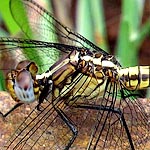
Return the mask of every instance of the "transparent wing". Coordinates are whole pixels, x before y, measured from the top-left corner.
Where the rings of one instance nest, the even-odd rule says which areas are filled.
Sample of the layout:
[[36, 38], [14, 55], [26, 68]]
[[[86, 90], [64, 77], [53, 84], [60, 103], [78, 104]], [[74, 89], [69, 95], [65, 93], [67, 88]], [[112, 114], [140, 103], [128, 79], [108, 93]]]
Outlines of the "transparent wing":
[[[108, 54], [100, 48], [96, 46], [91, 42], [82, 36], [77, 33], [74, 32], [67, 27], [63, 25], [57, 20], [53, 17], [54, 16], [40, 6], [35, 2], [31, 0], [11, 0], [10, 2], [10, 6], [11, 12], [15, 20], [20, 27], [27, 36], [28, 38], [43, 41], [47, 41], [47, 42], [51, 41], [52, 42], [56, 42], [58, 37], [61, 38], [61, 42], [65, 44], [68, 44], [69, 42], [69, 45], [78, 46], [90, 49], [96, 51], [100, 51], [101, 53]], [[25, 11], [20, 11], [20, 10], [24, 10]]]
[[[60, 51], [66, 53], [76, 48], [81, 49], [90, 49], [94, 51], [98, 51], [101, 53], [107, 54], [107, 53], [77, 33], [76, 33], [64, 26], [49, 13], [35, 2], [31, 0], [10, 0], [10, 9], [13, 16], [16, 21], [22, 30], [30, 40], [26, 40], [6, 38], [0, 38], [0, 61], [1, 59], [0, 69], [8, 70], [14, 68], [19, 61], [27, 59], [36, 62], [39, 68], [40, 73], [45, 71], [60, 58]], [[57, 38], [61, 38], [58, 45]], [[8, 62], [7, 64], [4, 62]]]
[[[40, 72], [42, 72], [42, 73], [48, 70], [51, 66], [54, 63], [58, 60], [60, 56], [58, 53], [58, 52], [62, 52], [67, 53], [70, 51], [77, 49], [81, 49], [78, 47], [67, 45], [57, 43], [45, 42], [39, 41], [29, 40], [6, 38], [1, 38], [0, 36], [0, 61], [1, 59], [0, 69], [4, 68], [5, 69], [10, 70], [14, 68], [15, 68], [15, 63], [17, 63], [23, 60], [29, 59], [28, 60], [36, 62], [37, 66], [38, 65]], [[11, 63], [5, 63], [6, 61], [9, 62], [10, 59]]]
[[[56, 147], [60, 149], [63, 149], [63, 144], [59, 143], [59, 141], [63, 141], [63, 139], [59, 140], [56, 140], [55, 134], [61, 132], [59, 133], [63, 132], [58, 128], [62, 125], [62, 129], [64, 125], [59, 119], [51, 104], [48, 103], [44, 106], [43, 106], [41, 111], [37, 111], [36, 107], [23, 122], [18, 128], [15, 133], [8, 142], [6, 146], [3, 148], [8, 149], [32, 149], [36, 149], [34, 150], [43, 149], [50, 149]], [[64, 138], [62, 137], [61, 136], [64, 134], [60, 134], [60, 137], [60, 138]]]
[[100, 102], [99, 100], [100, 105], [95, 108], [100, 110], [99, 111], [97, 115], [97, 120], [94, 125], [94, 129], [92, 133], [88, 148], [90, 149], [94, 149], [95, 147], [101, 149], [115, 149], [119, 150], [134, 149], [145, 149], [145, 145], [146, 143], [149, 139], [149, 120], [148, 116], [146, 112], [146, 109], [140, 101], [141, 100], [136, 97], [135, 93], [130, 92], [125, 89], [121, 89], [116, 83], [112, 83], [110, 82], [106, 88], [105, 93], [103, 98]]
[[[66, 146], [72, 136], [72, 132], [71, 131], [65, 123], [63, 122], [50, 105], [45, 106], [47, 107], [43, 107], [44, 111], [40, 112], [36, 112], [36, 109], [34, 109], [24, 122], [23, 122], [19, 128], [11, 138], [7, 144], [5, 145], [5, 149], [20, 149], [24, 150], [28, 149], [32, 149], [36, 150], [41, 149], [50, 150], [48, 149], [55, 150], [59, 149], [61, 150], [65, 149]], [[65, 111], [69, 118], [76, 122], [76, 124], [79, 129], [79, 133], [77, 136], [76, 140], [73, 144], [70, 149], [72, 148], [77, 149], [86, 149], [90, 134], [89, 133], [91, 129], [89, 128], [93, 126], [91, 122], [95, 120], [90, 118], [95, 115], [92, 115], [92, 110], [91, 112], [87, 110], [66, 108], [66, 111]]]
[[[115, 149], [122, 150], [131, 149], [133, 145], [135, 149], [144, 149], [145, 145], [148, 140], [149, 134], [149, 128], [148, 117], [146, 114], [145, 109], [140, 102], [140, 100], [134, 97], [134, 93], [131, 93], [123, 89], [119, 89], [118, 85], [107, 80], [107, 83], [103, 97], [98, 96], [94, 98], [88, 99], [91, 95], [85, 98], [78, 97], [69, 102], [72, 105], [65, 105], [65, 101], [68, 103], [68, 99], [65, 98], [65, 96], [60, 100], [61, 95], [58, 97], [59, 101], [55, 104], [55, 108], [60, 108], [73, 123], [74, 127], [78, 130], [77, 136], [75, 140], [70, 149], [87, 149], [91, 150], [96, 149]], [[39, 149], [39, 148], [56, 150], [57, 149], [65, 149], [67, 144], [70, 140], [73, 135], [72, 131], [70, 129], [66, 124], [64, 120], [57, 114], [51, 101], [47, 101], [42, 107], [42, 111], [37, 111], [35, 108], [27, 118], [21, 125], [12, 137], [9, 142], [6, 148], [9, 149], [15, 148], [16, 149]], [[69, 91], [74, 89], [76, 85], [81, 80], [87, 80], [80, 75], [80, 80], [75, 79], [71, 89], [68, 87], [64, 93], [69, 93]], [[78, 90], [80, 90], [84, 87], [81, 84]], [[83, 90], [82, 95], [85, 95], [85, 90]], [[95, 91], [93, 89], [92, 95]], [[98, 90], [100, 90], [100, 86]], [[56, 99], [53, 101], [57, 101]]]
[[[81, 104], [86, 100], [87, 103], [90, 103], [90, 101], [83, 99], [78, 98], [73, 101], [68, 102], [68, 99], [65, 99], [65, 95], [63, 94], [64, 92], [68, 96], [69, 91], [73, 90], [77, 84], [80, 85], [78, 90], [82, 90], [82, 85], [78, 84], [80, 80], [84, 79], [83, 75], [79, 75], [79, 77], [70, 84], [71, 88], [65, 89], [67, 90], [62, 93], [60, 93], [64, 96], [61, 100], [61, 95], [52, 101], [51, 99], [48, 100], [44, 103], [42, 105], [41, 111], [37, 111], [36, 107], [27, 117], [23, 123], [19, 126], [14, 135], [13, 135], [5, 146], [5, 149], [35, 149], [33, 150], [40, 149], [50, 149], [54, 150], [58, 149], [62, 150], [65, 149], [73, 134], [72, 132], [63, 119], [57, 114], [55, 109], [53, 107], [58, 108], [62, 110], [73, 124], [78, 131], [77, 137], [73, 144], [70, 148], [79, 149], [85, 149], [87, 146], [90, 136], [91, 130], [95, 121], [96, 115], [96, 111], [88, 110], [89, 109], [76, 108], [75, 106], [80, 102]], [[91, 104], [95, 103], [97, 101], [91, 100]], [[65, 105], [65, 102], [70, 103], [72, 104], [70, 105]], [[85, 95], [84, 90], [81, 94]], [[54, 106], [53, 102], [56, 102]]]

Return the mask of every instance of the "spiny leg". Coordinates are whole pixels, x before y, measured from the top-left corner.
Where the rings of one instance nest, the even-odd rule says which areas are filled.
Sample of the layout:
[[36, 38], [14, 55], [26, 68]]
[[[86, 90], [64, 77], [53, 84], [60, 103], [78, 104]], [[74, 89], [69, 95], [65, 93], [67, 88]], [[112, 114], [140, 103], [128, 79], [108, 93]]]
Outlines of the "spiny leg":
[[135, 150], [131, 136], [127, 125], [126, 121], [122, 112], [119, 108], [112, 108], [108, 106], [104, 106], [100, 105], [102, 106], [97, 105], [83, 104], [84, 105], [80, 104], [77, 104], [72, 106], [76, 108], [88, 109], [97, 110], [101, 110], [115, 113], [119, 115], [121, 120], [126, 132], [128, 139], [130, 144], [131, 150]]
[[12, 107], [8, 112], [4, 114], [1, 112], [0, 113], [1, 117], [5, 118], [12, 112], [23, 104], [24, 103], [18, 103]]
[[77, 136], [78, 132], [74, 124], [73, 123], [61, 109], [54, 107], [56, 111], [60, 117], [70, 129], [72, 131], [73, 135], [69, 141], [69, 142], [65, 148], [64, 150], [69, 150], [69, 149], [75, 140]]

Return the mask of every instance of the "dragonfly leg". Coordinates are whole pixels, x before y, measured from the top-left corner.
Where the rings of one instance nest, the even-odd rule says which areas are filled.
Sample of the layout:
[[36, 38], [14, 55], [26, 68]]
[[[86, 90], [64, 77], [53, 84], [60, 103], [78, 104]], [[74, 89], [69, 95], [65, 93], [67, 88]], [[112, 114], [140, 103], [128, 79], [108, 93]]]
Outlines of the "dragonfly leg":
[[12, 112], [24, 103], [16, 103], [18, 104], [14, 105], [15, 106], [11, 108], [8, 112], [4, 114], [1, 112], [0, 113], [1, 117], [5, 118], [6, 117]]
[[126, 121], [122, 112], [119, 108], [115, 108], [107, 106], [100, 105], [96, 105], [84, 104], [75, 104], [77, 105], [73, 105], [73, 107], [85, 109], [100, 110], [106, 111], [110, 111], [119, 115], [120, 117], [121, 122], [123, 125], [125, 129], [128, 139], [130, 144], [131, 150], [135, 150], [132, 139], [130, 132], [127, 125]]
[[69, 150], [69, 149], [73, 143], [77, 136], [78, 132], [74, 124], [73, 123], [61, 109], [57, 108], [54, 109], [56, 110], [58, 114], [65, 123], [70, 129], [72, 131], [73, 135], [69, 141], [69, 142], [66, 146], [64, 150]]

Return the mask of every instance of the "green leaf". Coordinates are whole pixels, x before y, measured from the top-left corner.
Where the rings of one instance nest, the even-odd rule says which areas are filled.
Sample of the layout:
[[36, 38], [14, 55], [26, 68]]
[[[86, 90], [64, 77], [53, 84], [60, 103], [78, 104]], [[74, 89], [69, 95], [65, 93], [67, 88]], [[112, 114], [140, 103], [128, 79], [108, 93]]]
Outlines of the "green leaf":
[[139, 32], [141, 31], [140, 29], [141, 21], [143, 13], [144, 4], [144, 0], [139, 1], [137, 0], [123, 0], [122, 7], [122, 15], [121, 19], [120, 28], [118, 39], [117, 48], [116, 54], [119, 59], [121, 63], [124, 67], [129, 66], [134, 66], [138, 64], [138, 57], [139, 43], [143, 43], [141, 42], [145, 39], [141, 36], [144, 35]]
[[90, 1], [91, 10], [93, 23], [93, 28], [95, 43], [100, 47], [106, 51], [108, 51], [107, 39], [106, 30], [106, 26], [104, 16], [103, 4], [102, 0], [92, 0], [94, 1]]
[[84, 36], [85, 37], [89, 40], [93, 42], [94, 42], [93, 29], [92, 23], [92, 19], [91, 10], [92, 12], [90, 5], [90, 0], [80, 0], [82, 1], [78, 1], [77, 6], [77, 21], [76, 19], [77, 32]]
[[77, 10], [77, 32], [79, 33], [100, 47], [106, 50], [108, 49], [107, 43], [106, 40], [106, 33], [103, 9], [102, 5], [102, 1], [96, 0], [93, 1], [89, 0], [80, 0], [82, 1], [78, 1]]

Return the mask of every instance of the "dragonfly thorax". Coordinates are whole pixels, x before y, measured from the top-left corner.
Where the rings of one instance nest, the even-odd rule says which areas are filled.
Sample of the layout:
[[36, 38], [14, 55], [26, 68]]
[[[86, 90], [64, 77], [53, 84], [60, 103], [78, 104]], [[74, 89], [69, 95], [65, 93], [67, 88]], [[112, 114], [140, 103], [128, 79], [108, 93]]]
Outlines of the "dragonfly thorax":
[[81, 97], [87, 97], [91, 99], [102, 93], [104, 89], [103, 85], [105, 84], [105, 75], [104, 75], [101, 63], [103, 56], [102, 54], [96, 54], [88, 50], [84, 50], [78, 51], [79, 50], [74, 50], [66, 57], [58, 63], [52, 66], [51, 69], [53, 83], [53, 92], [55, 97], [57, 97], [61, 95], [61, 97], [66, 97], [69, 99], [73, 99], [80, 96]]

